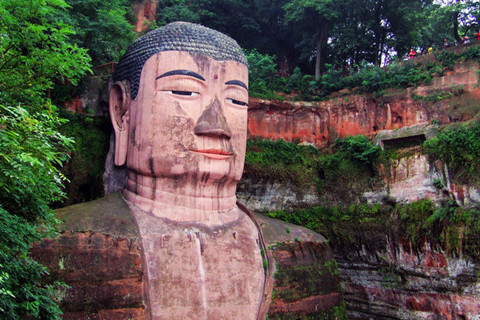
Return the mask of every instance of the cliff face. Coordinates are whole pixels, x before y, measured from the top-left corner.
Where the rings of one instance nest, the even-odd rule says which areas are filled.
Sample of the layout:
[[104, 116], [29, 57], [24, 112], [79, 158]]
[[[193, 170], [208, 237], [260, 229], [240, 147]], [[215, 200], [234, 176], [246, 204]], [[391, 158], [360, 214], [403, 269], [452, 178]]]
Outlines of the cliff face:
[[[59, 289], [57, 297], [64, 313], [63, 319], [143, 320], [151, 318], [146, 307], [147, 299], [144, 288], [147, 284], [143, 246], [132, 215], [128, 207], [118, 193], [109, 195], [101, 199], [64, 208], [57, 211], [57, 217], [64, 222], [60, 227], [58, 240], [47, 240], [36, 245], [31, 251], [32, 257], [49, 268], [51, 281], [58, 280], [63, 281], [71, 287]], [[270, 267], [277, 268], [273, 288], [273, 303], [269, 312], [272, 319], [291, 319], [291, 317], [309, 316], [346, 315], [339, 283], [338, 269], [328, 245], [322, 236], [304, 228], [264, 217], [258, 217], [262, 227], [266, 243], [273, 254], [274, 260]], [[193, 288], [180, 285], [181, 280], [175, 279], [176, 291], [187, 292]], [[221, 270], [228, 270], [226, 263], [220, 263], [217, 267]], [[217, 254], [220, 260], [226, 256], [221, 249]], [[187, 319], [196, 319], [196, 314], [188, 314]], [[185, 264], [195, 264], [197, 261], [188, 260]], [[243, 235], [234, 233], [235, 238]], [[156, 240], [163, 244], [163, 238]], [[232, 291], [232, 297], [239, 294]], [[189, 280], [187, 273], [184, 278]]]
[[418, 123], [426, 123], [428, 119], [427, 112], [420, 102], [416, 102], [408, 98], [408, 94], [399, 94], [396, 99], [382, 105], [380, 101], [368, 96], [352, 95], [337, 98], [321, 102], [276, 102], [254, 99], [250, 100], [248, 129], [250, 137], [261, 137], [271, 139], [283, 139], [287, 141], [298, 141], [311, 143], [318, 147], [324, 147], [335, 138], [350, 135], [356, 135], [360, 134], [370, 136], [374, 135], [377, 131], [385, 129], [393, 129]]
[[348, 313], [351, 319], [397, 319], [401, 320], [416, 319], [440, 319], [444, 320], [463, 319], [476, 319], [480, 313], [479, 284], [477, 272], [478, 268], [477, 264], [468, 258], [457, 258], [449, 257], [443, 250], [426, 242], [420, 250], [413, 250], [408, 243], [401, 244], [389, 242], [383, 250], [377, 250], [351, 251], [347, 254], [337, 256]]
[[[373, 136], [381, 130], [391, 130], [418, 124], [426, 124], [433, 120], [443, 123], [449, 123], [470, 120], [478, 109], [475, 102], [480, 98], [480, 88], [476, 86], [478, 82], [478, 62], [471, 61], [455, 66], [454, 71], [448, 72], [444, 76], [433, 79], [432, 84], [427, 86], [402, 90], [391, 90], [379, 97], [372, 94], [359, 95], [346, 92], [336, 94], [333, 98], [326, 101], [314, 102], [270, 101], [251, 98], [249, 105], [249, 119], [248, 128], [250, 137], [261, 137], [271, 139], [283, 139], [287, 141], [298, 141], [311, 143], [319, 147], [323, 147], [336, 138], [351, 135], [360, 135]], [[423, 100], [441, 92], [459, 95], [451, 99], [428, 103]]]
[[[461, 207], [480, 207], [480, 193], [477, 186], [456, 184], [451, 181], [447, 167], [441, 162], [432, 163], [421, 153], [420, 144], [435, 134], [436, 126], [429, 123], [447, 124], [472, 120], [479, 113], [480, 89], [478, 85], [478, 62], [468, 62], [457, 66], [454, 70], [432, 81], [432, 85], [404, 90], [392, 90], [381, 96], [340, 93], [328, 101], [312, 102], [267, 101], [256, 99], [250, 100], [248, 129], [250, 137], [259, 137], [311, 143], [319, 147], [326, 146], [338, 137], [361, 134], [375, 138], [375, 142], [385, 147], [394, 148], [399, 156], [377, 169], [384, 178], [384, 188], [363, 194], [366, 202], [377, 203], [386, 200], [405, 203], [427, 198], [437, 203], [453, 200]], [[468, 246], [473, 255], [468, 256], [460, 250], [454, 251], [423, 239], [415, 245], [405, 240], [404, 235], [394, 230], [385, 233], [386, 227], [380, 224], [376, 227], [362, 231], [364, 240], [354, 245], [348, 242], [332, 245], [340, 276], [346, 308], [350, 319], [393, 319], [397, 320], [418, 319], [440, 319], [445, 320], [478, 319], [480, 314], [480, 289], [478, 258], [478, 246], [470, 242]], [[260, 203], [258, 210], [271, 211], [282, 209], [278, 204], [299, 201], [307, 205], [314, 202], [320, 195], [306, 195], [286, 186], [267, 181], [257, 181], [249, 175], [248, 191], [242, 190], [240, 196], [253, 203]], [[352, 239], [349, 229], [344, 231], [346, 239]], [[455, 240], [462, 246], [462, 234]], [[436, 99], [431, 97], [444, 95], [449, 97]], [[442, 238], [452, 235], [442, 234]]]
[[265, 240], [272, 253], [275, 263], [274, 286], [271, 305], [268, 314], [270, 319], [316, 319], [347, 319], [346, 312], [340, 285], [340, 280], [337, 263], [334, 259], [330, 247], [322, 236], [307, 229], [263, 216], [257, 215], [257, 219], [261, 225]]

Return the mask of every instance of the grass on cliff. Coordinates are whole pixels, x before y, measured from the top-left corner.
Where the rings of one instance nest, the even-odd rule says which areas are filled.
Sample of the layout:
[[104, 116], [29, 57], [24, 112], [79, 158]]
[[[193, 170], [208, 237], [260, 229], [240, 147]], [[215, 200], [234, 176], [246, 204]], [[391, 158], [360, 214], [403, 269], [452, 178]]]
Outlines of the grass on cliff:
[[423, 151], [427, 154], [430, 161], [440, 160], [447, 165], [451, 179], [455, 182], [459, 183], [480, 184], [480, 122], [474, 122], [472, 123], [467, 123], [452, 125], [445, 127], [433, 138], [427, 141], [423, 145]]
[[479, 253], [480, 243], [480, 210], [474, 209], [462, 209], [452, 202], [442, 207], [437, 207], [429, 200], [422, 200], [408, 204], [385, 205], [373, 204], [351, 205], [347, 210], [339, 206], [331, 207], [324, 207], [320, 206], [297, 210], [292, 212], [278, 211], [267, 213], [268, 216], [281, 219], [287, 222], [304, 226], [325, 236], [334, 250], [338, 252], [359, 252], [366, 248], [370, 250], [384, 250], [388, 244], [387, 239], [392, 243], [412, 244], [412, 249], [421, 250], [425, 241], [429, 241], [434, 246], [438, 245], [450, 255], [467, 256], [476, 261], [480, 261]]
[[455, 64], [468, 60], [480, 60], [480, 46], [472, 46], [461, 52], [457, 53], [450, 50], [445, 50], [430, 56], [433, 59], [416, 59], [399, 63], [394, 63], [387, 67], [379, 67], [365, 63], [344, 69], [337, 69], [330, 65], [326, 65], [327, 69], [317, 81], [312, 75], [303, 75], [297, 67], [289, 77], [278, 77], [278, 72], [274, 56], [263, 55], [255, 51], [246, 53], [247, 59], [251, 67], [250, 96], [269, 99], [283, 99], [278, 93], [290, 94], [294, 93], [296, 100], [310, 101], [327, 99], [330, 94], [345, 89], [360, 93], [384, 92], [384, 90], [392, 88], [404, 88], [430, 84], [434, 76], [443, 76], [446, 71], [451, 70]]
[[354, 136], [336, 140], [330, 149], [320, 150], [310, 145], [303, 145], [282, 140], [277, 141], [258, 139], [248, 140], [245, 162], [244, 178], [251, 177], [256, 180], [263, 179], [270, 181], [275, 181], [292, 186], [299, 193], [311, 190], [316, 190], [319, 196], [326, 196], [335, 195], [332, 201], [343, 200], [347, 201], [357, 197], [365, 187], [374, 183], [375, 165], [381, 153], [380, 148], [372, 145], [370, 141], [364, 136]]

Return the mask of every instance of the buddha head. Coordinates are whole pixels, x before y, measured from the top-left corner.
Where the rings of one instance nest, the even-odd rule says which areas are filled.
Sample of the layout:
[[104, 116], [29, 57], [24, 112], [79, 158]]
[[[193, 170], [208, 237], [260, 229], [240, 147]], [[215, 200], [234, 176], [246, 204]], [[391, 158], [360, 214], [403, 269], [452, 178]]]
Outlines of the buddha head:
[[[110, 93], [110, 113], [115, 133], [115, 164], [119, 166], [126, 165], [130, 180], [140, 177], [174, 181], [180, 190], [182, 185], [191, 184], [226, 186], [235, 186], [240, 179], [243, 170], [247, 130], [248, 70], [245, 56], [236, 42], [224, 34], [196, 24], [181, 22], [175, 22], [154, 30], [136, 40], [128, 49], [116, 68]], [[129, 181], [131, 190], [135, 188], [136, 182]]]

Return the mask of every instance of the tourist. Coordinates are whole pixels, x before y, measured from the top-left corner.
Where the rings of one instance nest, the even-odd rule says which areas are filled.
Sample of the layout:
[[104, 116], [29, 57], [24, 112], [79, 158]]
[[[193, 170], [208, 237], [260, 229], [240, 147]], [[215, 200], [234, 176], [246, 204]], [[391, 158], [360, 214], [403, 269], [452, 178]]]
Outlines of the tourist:
[[417, 53], [413, 50], [415, 49], [411, 49], [409, 53], [409, 55], [410, 59], [411, 59], [415, 58], [416, 54]]

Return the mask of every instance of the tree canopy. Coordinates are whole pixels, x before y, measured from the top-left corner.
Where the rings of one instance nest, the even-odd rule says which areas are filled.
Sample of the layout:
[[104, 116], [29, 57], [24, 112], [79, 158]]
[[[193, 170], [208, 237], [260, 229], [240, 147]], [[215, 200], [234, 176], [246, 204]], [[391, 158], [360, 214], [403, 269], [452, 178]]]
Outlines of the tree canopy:
[[304, 72], [318, 76], [324, 71], [326, 63], [337, 67], [359, 64], [363, 62], [379, 65], [384, 61], [406, 56], [410, 49], [425, 50], [431, 46], [442, 46], [446, 37], [450, 43], [461, 42], [463, 34], [473, 38], [479, 27], [479, 0], [336, 0], [255, 0], [245, 1], [231, 0], [227, 1], [209, 0], [161, 0], [157, 8], [157, 25], [161, 26], [171, 21], [180, 20], [200, 23], [226, 33], [238, 41], [242, 47], [250, 50], [255, 49], [264, 54], [275, 55], [281, 70], [292, 72], [295, 67], [300, 67]]
[[68, 10], [62, 11], [62, 18], [67, 24], [72, 26], [75, 33], [70, 35], [70, 41], [76, 44], [80, 47], [88, 49], [88, 53], [92, 59], [92, 64], [97, 65], [118, 60], [123, 54], [127, 46], [133, 41], [134, 37], [133, 28], [128, 19], [131, 15], [131, 9], [126, 0], [113, 0], [109, 1], [93, 0], [65, 0], [68, 6]]
[[68, 155], [73, 140], [58, 133], [57, 128], [62, 121], [57, 115], [56, 108], [47, 97], [55, 82], [68, 80], [75, 83], [90, 70], [90, 59], [86, 50], [69, 41], [74, 31], [57, 17], [65, 12], [67, 5], [63, 0], [1, 0], [0, 5], [0, 210], [0, 304], [0, 319], [27, 319], [31, 317], [41, 319], [59, 319], [60, 311], [54, 299], [54, 285], [44, 285], [41, 280], [47, 273], [46, 269], [29, 257], [28, 250], [33, 242], [52, 235], [55, 220], [48, 204], [62, 197], [62, 183], [64, 179], [58, 168]]

